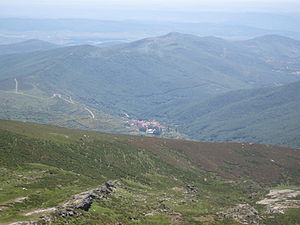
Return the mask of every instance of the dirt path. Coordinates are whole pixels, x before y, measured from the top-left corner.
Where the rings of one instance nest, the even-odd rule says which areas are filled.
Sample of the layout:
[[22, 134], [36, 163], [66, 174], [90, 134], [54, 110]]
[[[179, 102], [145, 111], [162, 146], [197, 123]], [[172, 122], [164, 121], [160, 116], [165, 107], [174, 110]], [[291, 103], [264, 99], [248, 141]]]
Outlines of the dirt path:
[[95, 115], [94, 114], [91, 110], [86, 107], [85, 106], [85, 110], [89, 112], [93, 120], [94, 118], [95, 120]]
[[3, 211], [9, 207], [9, 205], [16, 203], [20, 203], [28, 199], [28, 197], [18, 197], [18, 198], [10, 200], [3, 202], [0, 203], [0, 211]]
[[36, 209], [36, 210], [23, 214], [26, 216], [30, 216], [34, 214], [43, 213], [47, 213], [54, 212], [58, 209], [55, 207], [51, 207], [53, 208], [41, 209]]
[[70, 96], [69, 99], [62, 97], [62, 95], [58, 93], [54, 93], [52, 97], [52, 98], [57, 97], [68, 103], [75, 105], [80, 105], [78, 106], [82, 107], [88, 112], [92, 119], [95, 119], [95, 116], [93, 112], [85, 106], [82, 106], [81, 104], [74, 102], [71, 98]]
[[[73, 101], [71, 97], [68, 98], [70, 99], [64, 98], [61, 94], [57, 93], [54, 93], [52, 97], [49, 98], [55, 98], [56, 97], [61, 99], [66, 102], [70, 104], [77, 105], [81, 107], [86, 111], [87, 111], [92, 119], [95, 119], [95, 115], [90, 109], [85, 106], [80, 104]], [[1, 91], [7, 93], [12, 93], [16, 94], [30, 97], [35, 98], [42, 100], [47, 100], [48, 98], [44, 98], [36, 96], [23, 93], [19, 92], [18, 85], [19, 87], [19, 84], [16, 78], [14, 78], [15, 84], [15, 91]]]

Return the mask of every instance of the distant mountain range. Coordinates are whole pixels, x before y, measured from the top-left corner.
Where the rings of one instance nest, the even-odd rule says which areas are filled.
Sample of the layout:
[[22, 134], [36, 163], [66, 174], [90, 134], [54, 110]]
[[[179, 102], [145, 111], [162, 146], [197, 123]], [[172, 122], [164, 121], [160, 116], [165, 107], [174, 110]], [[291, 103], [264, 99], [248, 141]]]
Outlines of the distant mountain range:
[[[0, 29], [3, 35], [0, 36], [0, 43], [12, 43], [12, 41], [22, 40], [30, 38], [46, 40], [56, 43], [73, 44], [102, 43], [106, 43], [118, 41], [132, 41], [151, 36], [159, 36], [173, 31], [201, 36], [206, 36], [210, 35], [233, 40], [243, 40], [270, 34], [275, 34], [300, 39], [300, 25], [298, 16], [295, 14], [282, 14], [262, 12], [258, 13], [254, 12], [231, 12], [211, 11], [207, 12], [201, 10], [201, 13], [197, 12], [183, 12], [171, 13], [167, 11], [162, 11], [154, 17], [146, 12], [141, 12], [142, 18], [134, 18], [127, 20], [116, 20], [121, 15], [114, 15], [110, 13], [111, 19], [106, 20], [72, 18], [51, 19], [15, 18], [0, 18]], [[96, 12], [97, 16], [104, 16]], [[55, 8], [55, 14], [59, 9]], [[159, 22], [156, 20], [159, 15]]]
[[[2, 104], [0, 114], [2, 119], [16, 119], [43, 122], [67, 126], [107, 130], [125, 133], [131, 128], [123, 129], [127, 119], [157, 120], [183, 134], [187, 134], [190, 138], [203, 139], [211, 141], [252, 141], [293, 146], [299, 146], [296, 135], [299, 130], [296, 123], [290, 127], [291, 121], [300, 121], [296, 112], [299, 107], [297, 100], [290, 99], [292, 107], [284, 100], [290, 96], [299, 96], [299, 89], [290, 86], [276, 87], [300, 80], [300, 46], [299, 41], [275, 35], [266, 36], [244, 41], [228, 41], [213, 37], [200, 37], [177, 33], [170, 33], [166, 35], [104, 48], [86, 45], [58, 48], [45, 51], [26, 52], [0, 56], [0, 85]], [[270, 126], [266, 130], [267, 115], [273, 115], [272, 119], [289, 118], [287, 125], [283, 120], [275, 126]], [[35, 120], [35, 111], [46, 112], [38, 108], [44, 104], [49, 115], [53, 115], [48, 122], [42, 114], [39, 120]], [[253, 108], [257, 103], [261, 108], [252, 113], [239, 107]], [[277, 97], [269, 98], [264, 97], [274, 92], [285, 101], [277, 102]], [[30, 107], [36, 101], [37, 96], [43, 103]], [[229, 122], [218, 125], [216, 119]], [[232, 112], [237, 113], [236, 119], [230, 116]], [[229, 123], [234, 119], [235, 124], [241, 122], [242, 126]], [[254, 88], [255, 90], [240, 91], [236, 90]], [[269, 109], [264, 108], [265, 102], [270, 105]], [[244, 129], [240, 133], [235, 131], [240, 127]], [[63, 103], [64, 107], [57, 105], [57, 101]], [[259, 136], [253, 136], [254, 128], [256, 134], [264, 134]], [[93, 119], [89, 110], [96, 115]], [[284, 130], [288, 131], [278, 133], [278, 129]], [[269, 123], [274, 124], [270, 117]], [[234, 104], [240, 104], [236, 109]], [[286, 137], [277, 137], [285, 134]], [[25, 96], [27, 100], [21, 101]], [[236, 95], [241, 96], [236, 100]], [[269, 89], [264, 87], [274, 87]]]
[[55, 44], [40, 40], [31, 39], [23, 42], [14, 43], [12, 44], [0, 45], [0, 55], [8, 54], [21, 53], [31, 52], [35, 51], [44, 50], [48, 50], [61, 47]]

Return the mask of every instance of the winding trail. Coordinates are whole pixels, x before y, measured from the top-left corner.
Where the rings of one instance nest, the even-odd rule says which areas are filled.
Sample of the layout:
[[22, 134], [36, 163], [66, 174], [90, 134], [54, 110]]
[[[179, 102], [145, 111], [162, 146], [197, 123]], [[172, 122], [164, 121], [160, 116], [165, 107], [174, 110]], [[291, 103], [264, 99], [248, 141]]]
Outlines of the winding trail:
[[[69, 99], [62, 97], [62, 95], [58, 93], [54, 93], [52, 97], [51, 98], [57, 97], [61, 99], [66, 102], [70, 103], [70, 104], [82, 106], [81, 104], [74, 102], [71, 98], [70, 96]], [[82, 107], [88, 112], [92, 119], [95, 119], [95, 116], [93, 112], [85, 106]]]
[[95, 115], [94, 114], [91, 110], [86, 107], [85, 106], [85, 110], [87, 110], [90, 114], [93, 120], [94, 118], [95, 120]]
[[[83, 105], [79, 103], [74, 102], [70, 96], [69, 99], [65, 98], [60, 94], [58, 93], [54, 93], [52, 97], [49, 98], [54, 98], [57, 97], [70, 104], [77, 105], [81, 107], [88, 112], [91, 118], [94, 119], [95, 119], [95, 115], [90, 109]], [[43, 100], [47, 100], [48, 98], [44, 98], [32, 95], [19, 92], [18, 88], [19, 84], [17, 79], [15, 78], [14, 77], [15, 85], [15, 91], [4, 91], [0, 90], [0, 92], [10, 93], [19, 94], [17, 95], [22, 95], [39, 99]]]

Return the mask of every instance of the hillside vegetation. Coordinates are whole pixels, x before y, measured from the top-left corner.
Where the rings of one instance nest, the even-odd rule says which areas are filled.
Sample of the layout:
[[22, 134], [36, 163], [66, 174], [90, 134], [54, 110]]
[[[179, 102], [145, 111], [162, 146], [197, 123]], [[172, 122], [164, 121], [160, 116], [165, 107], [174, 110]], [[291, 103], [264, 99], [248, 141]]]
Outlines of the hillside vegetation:
[[[249, 141], [299, 147], [299, 142], [296, 136], [299, 131], [298, 120], [299, 104], [295, 101], [289, 105], [285, 102], [278, 103], [271, 97], [264, 100], [249, 94], [255, 94], [257, 88], [272, 87], [299, 81], [300, 63], [299, 65], [300, 46], [299, 41], [279, 36], [266, 36], [244, 41], [229, 41], [213, 37], [200, 37], [177, 33], [170, 33], [163, 36], [150, 38], [110, 47], [102, 48], [86, 45], [58, 48], [46, 51], [4, 55], [0, 55], [0, 93], [1, 101], [0, 118], [45, 123], [70, 127], [98, 130], [116, 133], [145, 134], [131, 124], [132, 120], [160, 122], [164, 128], [163, 137], [184, 138], [212, 141]], [[224, 94], [227, 99], [224, 103], [228, 104], [228, 111], [223, 108], [213, 109], [223, 111], [208, 116], [204, 113], [212, 110], [206, 108], [210, 99]], [[245, 97], [243, 104], [237, 105], [234, 94], [226, 94], [227, 92], [253, 88], [244, 95], [241, 90], [235, 93]], [[265, 108], [254, 110], [252, 106], [266, 104], [268, 100], [269, 112]], [[229, 111], [231, 102], [236, 103], [236, 111]], [[290, 91], [287, 96], [298, 96], [299, 92], [294, 88], [294, 95]], [[273, 116], [265, 120], [267, 115]], [[281, 122], [274, 123], [276, 119]], [[235, 113], [232, 119], [231, 113]]]
[[210, 99], [204, 102], [193, 105], [187, 109], [177, 111], [176, 115], [171, 115], [179, 121], [182, 130], [190, 136], [198, 140], [215, 141], [232, 142], [241, 141], [261, 143], [261, 142], [287, 146], [300, 147], [299, 129], [300, 125], [300, 118], [299, 114], [300, 106], [300, 82], [296, 82], [290, 84], [278, 87], [247, 90], [242, 90], [230, 92]]
[[36, 220], [41, 213], [36, 210], [47, 209], [60, 205], [69, 200], [74, 194], [94, 188], [109, 180], [117, 180], [123, 184], [105, 199], [94, 201], [89, 211], [79, 210], [80, 214], [73, 217], [55, 217], [55, 224], [194, 224], [202, 223], [211, 224], [241, 224], [231, 217], [222, 218], [218, 216], [218, 212], [223, 212], [237, 204], [248, 204], [256, 208], [261, 216], [255, 218], [265, 223], [278, 222], [284, 221], [288, 224], [297, 224], [299, 220], [299, 210], [291, 209], [287, 211], [288, 216], [270, 217], [266, 213], [266, 208], [255, 204], [271, 187], [279, 185], [299, 185], [299, 150], [264, 145], [233, 143], [204, 143], [165, 139], [120, 135], [114, 135], [90, 131], [68, 129], [37, 124], [1, 120], [0, 125], [0, 163], [1, 167], [0, 222], [5, 223], [23, 220]]

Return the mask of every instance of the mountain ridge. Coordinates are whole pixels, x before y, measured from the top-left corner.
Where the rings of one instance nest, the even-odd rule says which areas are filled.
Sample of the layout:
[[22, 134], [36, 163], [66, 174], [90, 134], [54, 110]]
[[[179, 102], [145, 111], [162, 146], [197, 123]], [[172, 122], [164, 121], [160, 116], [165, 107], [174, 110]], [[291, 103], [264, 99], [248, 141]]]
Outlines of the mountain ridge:
[[[52, 109], [51, 114], [57, 114], [57, 103], [53, 102], [53, 95], [60, 94], [64, 98], [73, 100], [82, 106], [76, 117], [75, 124], [82, 120], [86, 121], [84, 127], [95, 129], [103, 129], [107, 124], [102, 127], [100, 121], [96, 122], [91, 120], [87, 121], [85, 107], [97, 114], [95, 119], [100, 119], [105, 114], [104, 118], [115, 118], [123, 131], [130, 122], [123, 122], [127, 120], [156, 120], [175, 130], [178, 122], [168, 116], [180, 108], [180, 112], [199, 102], [230, 91], [279, 85], [298, 81], [300, 77], [296, 75], [300, 70], [300, 64], [295, 55], [300, 54], [300, 46], [291, 46], [280, 43], [282, 52], [295, 52], [284, 56], [277, 55], [271, 50], [266, 56], [248, 49], [247, 44], [210, 37], [200, 37], [177, 33], [171, 33], [166, 35], [105, 48], [99, 48], [88, 45], [65, 47], [44, 51], [0, 56], [0, 89], [3, 93], [3, 108], [1, 113], [3, 120], [10, 114], [10, 119], [26, 119], [30, 115], [31, 121], [35, 121], [32, 115], [37, 109], [41, 116], [37, 103], [32, 110], [22, 108], [21, 112], [26, 112], [25, 115], [18, 115], [18, 109], [10, 102], [18, 102], [24, 94], [51, 99], [51, 106], [45, 101], [43, 106]], [[74, 112], [74, 107], [66, 106], [65, 112]], [[16, 95], [15, 88], [17, 79], [19, 91], [22, 95]], [[71, 123], [73, 128], [74, 124], [68, 120], [61, 124]], [[34, 104], [33, 99], [28, 99], [29, 104]], [[123, 117], [129, 114], [129, 119]]]
[[9, 44], [4, 45], [0, 45], [0, 55], [10, 54], [23, 53], [38, 51], [44, 51], [56, 48], [59, 48], [60, 46], [49, 42], [40, 40], [38, 39], [31, 39], [25, 41]]

